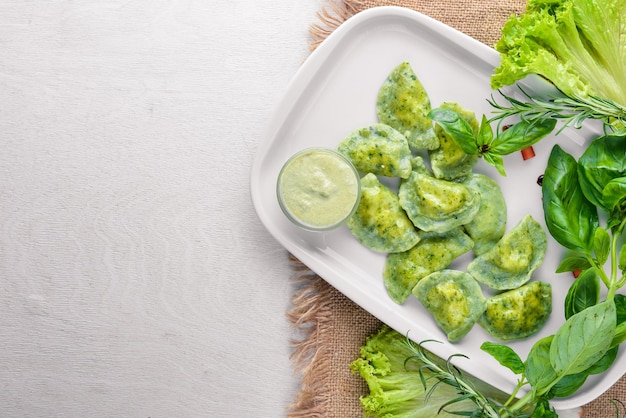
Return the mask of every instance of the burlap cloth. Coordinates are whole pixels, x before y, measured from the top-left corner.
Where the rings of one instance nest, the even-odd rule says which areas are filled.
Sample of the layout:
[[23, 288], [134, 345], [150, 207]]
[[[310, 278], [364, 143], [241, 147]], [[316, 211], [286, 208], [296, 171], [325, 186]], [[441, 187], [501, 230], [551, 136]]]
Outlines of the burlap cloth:
[[[363, 413], [358, 398], [367, 393], [364, 381], [349, 370], [349, 365], [359, 354], [359, 348], [368, 336], [381, 326], [381, 322], [355, 304], [312, 272], [297, 259], [289, 257], [294, 271], [294, 290], [292, 305], [287, 316], [300, 335], [293, 343], [294, 349], [292, 358], [295, 370], [301, 377], [301, 389], [287, 413], [287, 417], [334, 417], [341, 418], [362, 417]], [[326, 3], [318, 15], [319, 21], [311, 26], [311, 50], [315, 47], [338, 26], [349, 17], [367, 8], [386, 5], [401, 6], [416, 10], [439, 20], [492, 47], [499, 37], [501, 28], [509, 15], [523, 11], [526, 0], [350, 0], [342, 1], [336, 0]], [[626, 403], [626, 375], [607, 392], [584, 408], [581, 416], [585, 418], [604, 418], [615, 417], [615, 410], [610, 400], [618, 399]]]

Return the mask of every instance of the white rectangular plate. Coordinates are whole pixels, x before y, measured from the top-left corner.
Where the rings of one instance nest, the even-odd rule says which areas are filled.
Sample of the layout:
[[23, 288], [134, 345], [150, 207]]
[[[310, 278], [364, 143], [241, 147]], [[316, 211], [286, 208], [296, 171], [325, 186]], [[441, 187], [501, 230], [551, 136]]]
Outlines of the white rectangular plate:
[[[408, 333], [413, 340], [435, 339], [445, 343], [428, 345], [429, 350], [443, 358], [459, 352], [470, 358], [455, 362], [459, 367], [497, 388], [510, 393], [516, 383], [516, 377], [479, 348], [483, 341], [496, 341], [477, 325], [460, 343], [451, 344], [414, 296], [402, 305], [395, 304], [387, 295], [381, 278], [385, 255], [372, 252], [359, 244], [346, 227], [327, 233], [308, 232], [293, 226], [282, 213], [277, 202], [275, 189], [278, 172], [287, 158], [299, 150], [313, 146], [335, 147], [349, 132], [377, 121], [375, 106], [378, 89], [392, 69], [403, 61], [409, 61], [430, 97], [433, 108], [445, 101], [456, 102], [480, 116], [492, 112], [487, 100], [493, 94], [489, 84], [490, 76], [499, 59], [497, 51], [439, 22], [417, 12], [397, 7], [379, 7], [359, 13], [335, 30], [307, 60], [289, 85], [286, 95], [276, 109], [258, 149], [251, 175], [252, 200], [260, 219], [273, 236], [290, 252], [341, 292], [369, 312], [401, 333]], [[500, 183], [508, 206], [508, 230], [529, 213], [544, 226], [540, 187], [536, 181], [543, 172], [552, 146], [557, 141], [567, 151], [578, 157], [594, 132], [589, 129], [570, 131], [545, 139], [534, 147], [537, 157], [524, 162], [518, 153], [505, 158], [506, 177], [499, 176], [493, 168], [480, 161], [476, 170], [488, 174]], [[526, 340], [509, 344], [524, 358], [536, 339], [552, 334], [563, 321], [563, 299], [573, 279], [571, 274], [554, 274], [563, 251], [551, 238], [544, 264], [533, 276], [533, 280], [550, 281], [553, 286], [553, 314], [541, 332]], [[626, 357], [621, 353], [616, 363], [605, 375], [592, 377], [574, 396], [551, 402], [558, 409], [571, 409], [590, 402], [616, 382], [626, 369]], [[460, 260], [454, 267], [462, 268]]]

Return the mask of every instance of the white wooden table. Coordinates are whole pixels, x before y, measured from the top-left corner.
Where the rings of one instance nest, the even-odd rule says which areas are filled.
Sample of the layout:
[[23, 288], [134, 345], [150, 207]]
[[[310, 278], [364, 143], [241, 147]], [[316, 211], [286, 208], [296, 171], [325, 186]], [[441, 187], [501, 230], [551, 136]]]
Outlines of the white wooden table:
[[323, 0], [235, 0], [28, 1], [6, 0], [0, 6], [0, 377], [0, 417], [280, 417], [294, 397], [298, 383], [289, 362], [291, 330], [285, 316], [291, 292], [286, 253], [257, 220], [249, 195], [249, 173], [254, 154], [267, 120], [308, 51], [308, 29]]
[[178, 0], [38, 1], [4, 0], [0, 8], [0, 417], [284, 417], [299, 387], [289, 360], [292, 331], [285, 316], [292, 290], [286, 252], [258, 221], [249, 196], [250, 167], [267, 121], [302, 61], [308, 56], [308, 30], [325, 0], [297, 2], [290, 0]]

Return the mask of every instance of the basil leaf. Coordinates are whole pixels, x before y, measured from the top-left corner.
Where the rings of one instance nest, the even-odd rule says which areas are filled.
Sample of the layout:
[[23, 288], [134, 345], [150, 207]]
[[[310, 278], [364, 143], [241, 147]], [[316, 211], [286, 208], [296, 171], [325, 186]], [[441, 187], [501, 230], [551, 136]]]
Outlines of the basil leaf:
[[579, 181], [584, 194], [593, 204], [610, 212], [609, 208], [605, 207], [603, 196], [603, 190], [611, 180], [626, 176], [626, 137], [622, 136], [609, 135], [598, 138], [591, 142], [579, 159], [578, 163], [579, 169], [578, 171]]
[[622, 342], [626, 341], [626, 322], [622, 322], [616, 327], [614, 336], [611, 343], [611, 347], [618, 347]]
[[565, 306], [564, 310], [566, 319], [590, 307], [595, 305], [599, 302], [601, 289], [600, 282], [600, 278], [595, 268], [589, 268], [581, 273], [581, 274], [570, 287], [565, 299]]
[[550, 362], [558, 376], [579, 373], [588, 368], [601, 358], [610, 347], [614, 335], [616, 324], [616, 306], [612, 299], [600, 303], [570, 317], [557, 331], [550, 345]]
[[483, 115], [479, 129], [476, 143], [479, 151], [480, 152], [486, 147], [488, 150], [494, 138], [493, 130], [486, 116]]
[[551, 118], [545, 119], [537, 119], [532, 121], [523, 119], [500, 133], [495, 137], [489, 149], [493, 153], [500, 155], [506, 155], [523, 149], [536, 143], [552, 132], [556, 125], [556, 120]]
[[613, 216], [612, 214], [608, 216], [607, 223], [607, 229], [611, 230], [615, 230], [621, 223], [622, 219], [619, 217]]
[[622, 213], [626, 208], [626, 177], [620, 177], [611, 180], [608, 182], [602, 191], [602, 197], [604, 205], [608, 210], [612, 212], [616, 211]]
[[578, 256], [574, 255], [575, 256], [569, 256], [563, 259], [557, 268], [556, 273], [571, 272], [578, 270], [585, 270], [592, 266], [586, 257], [582, 256]]
[[614, 347], [609, 349], [604, 356], [590, 367], [584, 371], [579, 373], [564, 376], [552, 387], [551, 392], [555, 397], [566, 397], [571, 395], [577, 391], [584, 383], [588, 376], [602, 373], [609, 369], [616, 359], [619, 347]]
[[594, 233], [599, 223], [597, 210], [595, 206], [585, 198], [578, 183], [577, 166], [576, 160], [557, 145], [552, 149], [544, 175], [542, 183], [543, 207], [546, 224], [550, 233], [560, 244], [569, 249], [581, 251], [586, 254], [591, 254]]
[[616, 294], [614, 297], [614, 301], [616, 305], [616, 318], [617, 324], [620, 324], [626, 322], [626, 296], [621, 294]]
[[614, 346], [609, 349], [602, 358], [595, 363], [589, 368], [583, 372], [587, 375], [591, 375], [603, 373], [609, 369], [612, 365], [616, 359], [619, 350], [619, 346]]
[[599, 265], [604, 265], [608, 259], [610, 251], [611, 239], [609, 233], [603, 228], [599, 227], [595, 229], [594, 238], [594, 253], [597, 261]]
[[505, 172], [503, 159], [501, 156], [496, 154], [492, 154], [488, 152], [483, 155], [484, 160], [489, 164], [495, 167], [498, 171], [500, 175], [505, 176], [506, 176], [506, 172]]
[[558, 418], [558, 414], [551, 407], [547, 399], [542, 399], [536, 405], [534, 409], [530, 418]]
[[480, 348], [492, 356], [502, 365], [516, 374], [520, 374], [524, 372], [524, 363], [516, 352], [508, 346], [501, 344], [490, 342], [483, 342]]
[[623, 245], [620, 249], [619, 254], [618, 267], [622, 272], [626, 271], [626, 245]]
[[473, 155], [478, 154], [479, 151], [474, 131], [472, 127], [463, 117], [453, 110], [442, 108], [435, 108], [428, 113], [428, 117], [440, 125], [443, 130], [449, 135], [450, 135], [457, 144], [466, 154]]
[[584, 372], [580, 373], [565, 376], [558, 380], [558, 382], [552, 387], [551, 391], [555, 397], [566, 397], [571, 395], [577, 391], [583, 385], [587, 378], [588, 374]]
[[539, 340], [533, 345], [527, 357], [525, 365], [525, 375], [534, 390], [540, 395], [546, 393], [554, 382], [558, 377], [550, 361], [550, 349], [554, 336], [550, 335]]

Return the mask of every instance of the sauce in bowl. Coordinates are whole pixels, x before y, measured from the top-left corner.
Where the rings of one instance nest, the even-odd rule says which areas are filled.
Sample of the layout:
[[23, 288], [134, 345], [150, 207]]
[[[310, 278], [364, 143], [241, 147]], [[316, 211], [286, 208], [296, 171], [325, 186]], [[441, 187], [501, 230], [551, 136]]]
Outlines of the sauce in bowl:
[[277, 183], [278, 200], [281, 208], [287, 217], [295, 224], [307, 229], [321, 231], [333, 229], [343, 224], [349, 217], [353, 215], [358, 205], [360, 197], [360, 178], [357, 171], [349, 160], [341, 154], [333, 150], [324, 148], [313, 148], [300, 151], [287, 160], [280, 172]]

